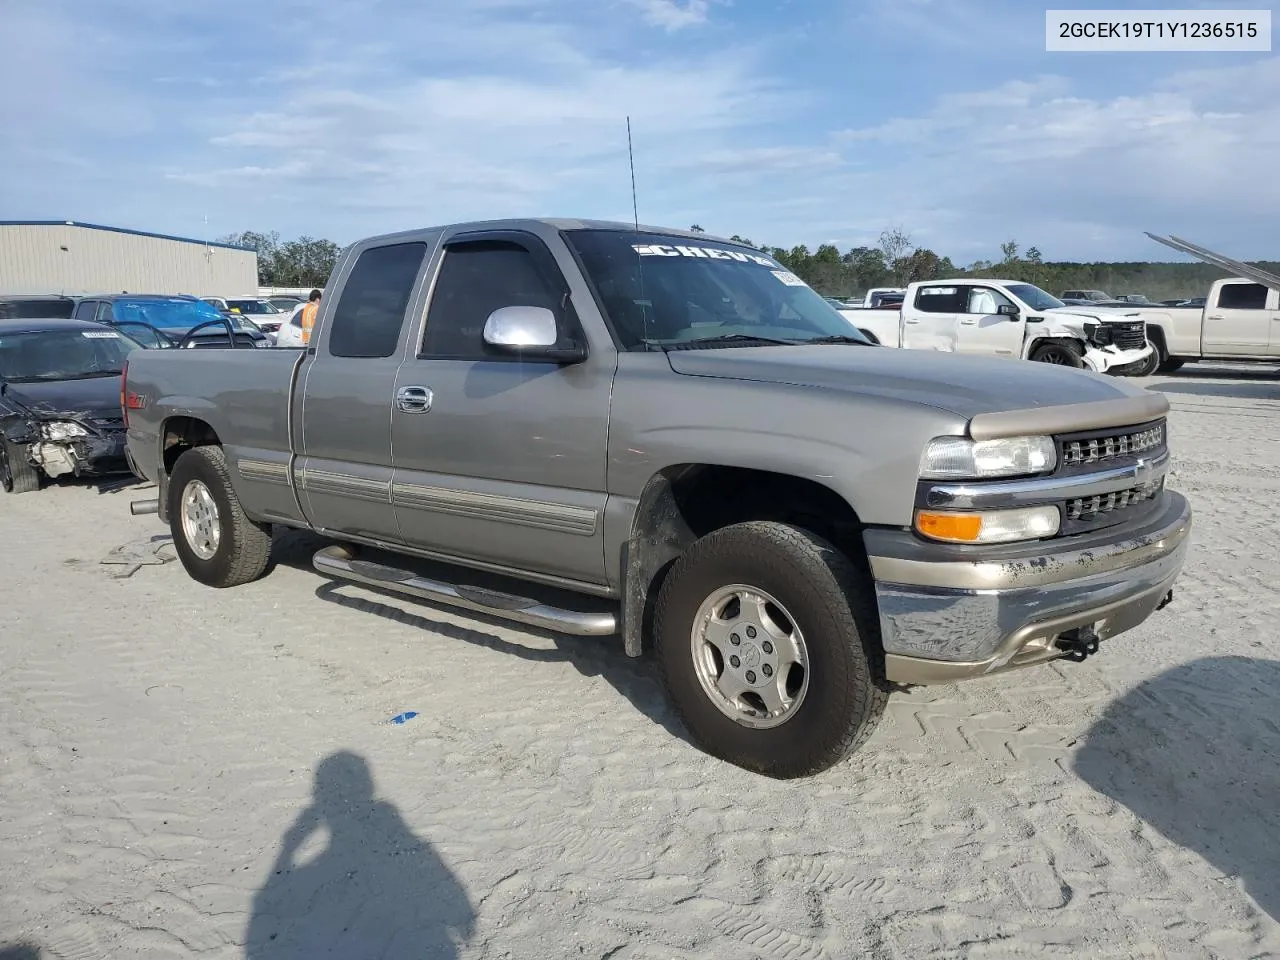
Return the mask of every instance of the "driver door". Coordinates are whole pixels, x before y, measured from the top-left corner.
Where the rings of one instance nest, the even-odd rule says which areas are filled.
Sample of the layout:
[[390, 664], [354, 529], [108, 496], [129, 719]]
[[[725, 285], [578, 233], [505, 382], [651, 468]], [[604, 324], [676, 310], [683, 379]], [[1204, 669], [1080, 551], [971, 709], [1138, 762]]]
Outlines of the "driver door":
[[1011, 299], [995, 288], [983, 286], [971, 286], [968, 291], [964, 312], [959, 315], [957, 327], [957, 352], [964, 354], [1015, 358], [1021, 357], [1026, 319], [1021, 316], [1007, 316], [998, 312], [1001, 307], [1016, 306]]
[[493, 310], [514, 306], [542, 306], [557, 313], [565, 328], [582, 336], [565, 277], [541, 239], [520, 230], [471, 233], [449, 240], [438, 258], [422, 341], [399, 369], [390, 423], [394, 470], [392, 501], [406, 543], [440, 556], [508, 569], [536, 570], [578, 582], [604, 583], [604, 521], [610, 396], [617, 354], [595, 348], [583, 362], [561, 363], [495, 354], [483, 341], [483, 326]]

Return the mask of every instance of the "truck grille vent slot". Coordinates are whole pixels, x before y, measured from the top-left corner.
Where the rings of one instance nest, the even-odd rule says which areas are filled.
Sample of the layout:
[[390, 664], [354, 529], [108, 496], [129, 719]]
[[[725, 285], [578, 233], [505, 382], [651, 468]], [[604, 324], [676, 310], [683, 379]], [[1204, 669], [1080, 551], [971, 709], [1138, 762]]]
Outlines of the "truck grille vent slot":
[[1083, 467], [1125, 457], [1140, 457], [1163, 449], [1165, 442], [1165, 425], [1162, 421], [1154, 425], [1140, 430], [1078, 439], [1069, 439], [1061, 442], [1061, 466], [1065, 468]]
[[1118, 515], [1131, 508], [1148, 503], [1161, 493], [1163, 487], [1163, 478], [1153, 483], [1091, 497], [1070, 499], [1064, 505], [1067, 520], [1073, 522], [1082, 521], [1088, 523], [1110, 515], [1117, 523], [1122, 518]]

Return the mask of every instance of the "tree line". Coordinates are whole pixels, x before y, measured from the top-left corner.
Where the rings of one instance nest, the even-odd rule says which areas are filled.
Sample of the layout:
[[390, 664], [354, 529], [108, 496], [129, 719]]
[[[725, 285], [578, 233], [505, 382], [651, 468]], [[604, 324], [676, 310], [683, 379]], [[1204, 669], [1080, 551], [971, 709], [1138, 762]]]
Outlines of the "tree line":
[[[805, 244], [788, 249], [754, 243], [736, 234], [730, 238], [756, 248], [780, 262], [823, 295], [840, 299], [858, 296], [875, 287], [905, 287], [909, 282], [950, 278], [998, 278], [1032, 283], [1059, 297], [1065, 290], [1101, 290], [1112, 296], [1142, 294], [1154, 301], [1205, 296], [1212, 282], [1227, 275], [1222, 269], [1204, 263], [1150, 262], [1090, 262], [1046, 261], [1036, 246], [1024, 248], [1014, 239], [1001, 244], [999, 259], [980, 260], [961, 266], [929, 249], [917, 246], [902, 227], [891, 227], [883, 231], [876, 246], [857, 246], [843, 253], [832, 244], [822, 244], [812, 252]], [[1246, 261], [1262, 269], [1280, 273], [1280, 261]], [[692, 232], [706, 232], [697, 224], [691, 227]]]
[[258, 285], [280, 287], [323, 287], [332, 271], [341, 249], [332, 241], [304, 236], [294, 240], [282, 241], [279, 232], [265, 233], [246, 231], [217, 238], [221, 242], [249, 248], [257, 252]]
[[[1111, 295], [1144, 294], [1152, 300], [1205, 296], [1211, 283], [1225, 275], [1221, 269], [1202, 263], [1147, 262], [1073, 262], [1045, 261], [1037, 246], [1023, 247], [1014, 239], [1001, 244], [999, 259], [981, 260], [962, 266], [928, 248], [917, 246], [902, 227], [885, 228], [875, 246], [856, 246], [843, 253], [833, 244], [822, 244], [812, 251], [804, 244], [788, 249], [755, 243], [735, 234], [731, 238], [770, 255], [825, 296], [837, 298], [856, 297], [875, 287], [901, 287], [910, 282], [955, 277], [995, 277], [1032, 283], [1057, 296], [1070, 289], [1102, 290]], [[259, 283], [264, 286], [299, 287], [325, 285], [341, 250], [333, 241], [304, 236], [294, 240], [282, 241], [279, 233], [244, 232], [219, 238], [221, 242], [245, 246], [257, 251]], [[1256, 261], [1255, 266], [1280, 273], [1280, 262]], [[691, 231], [706, 232], [696, 223]]]

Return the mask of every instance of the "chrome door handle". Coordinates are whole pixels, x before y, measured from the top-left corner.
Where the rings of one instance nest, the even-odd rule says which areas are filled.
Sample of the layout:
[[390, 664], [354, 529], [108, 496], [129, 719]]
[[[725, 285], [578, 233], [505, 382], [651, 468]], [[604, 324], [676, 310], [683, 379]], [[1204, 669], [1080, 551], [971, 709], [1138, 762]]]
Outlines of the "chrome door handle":
[[433, 393], [429, 388], [418, 386], [403, 386], [396, 391], [396, 405], [400, 411], [408, 413], [424, 413], [430, 411], [433, 401]]
[[974, 319], [975, 320], [962, 320], [959, 322], [963, 325], [976, 325], [978, 320]]

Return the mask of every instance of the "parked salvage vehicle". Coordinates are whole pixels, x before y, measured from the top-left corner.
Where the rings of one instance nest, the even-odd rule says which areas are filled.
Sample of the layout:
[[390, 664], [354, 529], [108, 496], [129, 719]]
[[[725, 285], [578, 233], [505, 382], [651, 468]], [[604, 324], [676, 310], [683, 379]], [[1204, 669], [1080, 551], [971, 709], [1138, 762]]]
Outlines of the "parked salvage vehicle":
[[[176, 346], [195, 349], [236, 347], [269, 348], [273, 342], [249, 319], [233, 313], [224, 314], [220, 309], [207, 301], [183, 295], [131, 294], [103, 294], [80, 297], [73, 314], [77, 319], [92, 320], [119, 328], [148, 347], [165, 349]], [[235, 344], [230, 343], [228, 324], [234, 332]]]
[[1028, 360], [1104, 372], [1127, 371], [1153, 355], [1142, 318], [1135, 309], [1130, 316], [1088, 306], [1069, 306], [1033, 284], [1008, 280], [963, 278], [910, 283], [899, 312], [852, 310], [841, 314], [865, 335], [886, 346]]
[[0, 320], [0, 485], [6, 492], [23, 493], [37, 490], [43, 477], [71, 476], [86, 477], [128, 472], [121, 404], [121, 373], [127, 356], [142, 345], [107, 325], [62, 318]]
[[[123, 381], [129, 455], [139, 476], [158, 484], [158, 498], [133, 504], [134, 513], [158, 512], [190, 577], [218, 589], [248, 583], [267, 571], [273, 526], [310, 529], [339, 542], [314, 554], [313, 565], [328, 576], [562, 633], [601, 637], [620, 634], [626, 654], [639, 656], [652, 645], [668, 695], [697, 743], [716, 756], [777, 778], [825, 770], [867, 741], [894, 685], [947, 683], [1065, 658], [1081, 661], [1167, 604], [1184, 561], [1192, 520], [1188, 500], [1168, 487], [1167, 398], [1085, 370], [872, 346], [800, 278], [754, 248], [700, 233], [579, 220], [515, 220], [422, 229], [356, 242], [339, 259], [307, 350], [134, 353]], [[420, 560], [446, 561], [452, 573], [428, 575]]]

